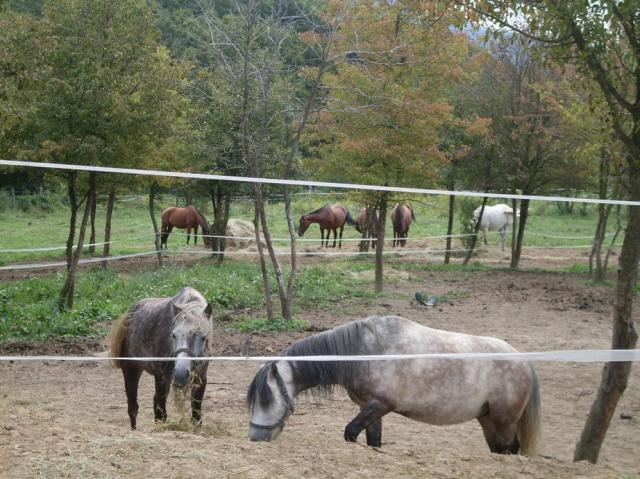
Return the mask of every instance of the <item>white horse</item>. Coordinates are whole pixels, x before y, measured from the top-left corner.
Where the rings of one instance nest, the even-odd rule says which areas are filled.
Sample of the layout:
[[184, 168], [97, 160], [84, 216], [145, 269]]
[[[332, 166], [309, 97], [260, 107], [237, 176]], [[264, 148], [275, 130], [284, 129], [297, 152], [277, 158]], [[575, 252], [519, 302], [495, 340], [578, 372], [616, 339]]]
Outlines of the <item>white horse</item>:
[[[492, 206], [485, 206], [481, 221], [480, 228], [482, 229], [485, 245], [487, 245], [487, 231], [499, 231], [501, 238], [501, 249], [504, 251], [505, 240], [507, 227], [508, 226], [513, 224], [513, 209], [504, 203]], [[472, 227], [474, 228], [480, 213], [481, 207], [478, 207], [474, 212], [471, 222]]]

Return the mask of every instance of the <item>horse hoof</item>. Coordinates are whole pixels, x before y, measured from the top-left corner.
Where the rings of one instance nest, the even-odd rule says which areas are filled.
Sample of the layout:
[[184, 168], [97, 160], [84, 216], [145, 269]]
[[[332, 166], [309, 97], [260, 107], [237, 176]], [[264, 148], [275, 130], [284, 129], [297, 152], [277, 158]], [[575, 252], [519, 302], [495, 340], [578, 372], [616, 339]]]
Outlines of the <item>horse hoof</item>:
[[344, 437], [347, 442], [357, 442], [358, 432], [352, 431], [350, 431], [348, 427], [346, 428], [344, 433]]

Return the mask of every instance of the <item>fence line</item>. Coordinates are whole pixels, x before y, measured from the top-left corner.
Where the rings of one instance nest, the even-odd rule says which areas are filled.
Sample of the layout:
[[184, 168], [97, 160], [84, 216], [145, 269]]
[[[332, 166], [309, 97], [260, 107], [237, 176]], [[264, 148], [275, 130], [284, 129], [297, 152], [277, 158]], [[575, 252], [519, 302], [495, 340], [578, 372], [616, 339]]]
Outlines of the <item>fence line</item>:
[[[156, 250], [115, 256], [85, 258], [79, 260], [79, 265], [119, 260], [152, 255], [160, 253], [167, 255], [208, 255], [223, 254], [227, 256], [253, 256], [259, 253], [253, 250]], [[447, 252], [454, 253], [467, 253], [468, 249], [461, 248], [459, 249], [434, 249], [416, 250], [404, 249], [388, 250], [383, 252], [384, 257], [393, 255], [400, 256], [433, 256], [443, 254]], [[329, 251], [320, 250], [316, 251], [296, 251], [297, 256], [310, 257], [314, 256], [335, 257], [345, 257], [372, 256], [376, 254], [375, 250], [367, 251]], [[58, 262], [15, 264], [0, 266], [0, 271], [5, 271], [35, 269], [46, 269], [63, 267], [67, 265], [66, 261], [58, 261]], [[593, 245], [578, 245], [576, 246], [536, 247], [524, 247], [523, 251], [531, 250], [568, 249], [588, 249]], [[275, 250], [276, 255], [284, 256], [289, 254], [290, 250]]]
[[[306, 362], [349, 362], [426, 359], [437, 360], [479, 360], [502, 361], [555, 362], [589, 363], [596, 362], [640, 362], [640, 349], [608, 350], [564, 350], [529, 352], [489, 353], [429, 353], [407, 354], [377, 355], [331, 355], [309, 356], [209, 356], [197, 358], [202, 361], [266, 362], [271, 361]], [[8, 362], [23, 361], [65, 361], [100, 362], [117, 360], [155, 362], [164, 362], [177, 361], [178, 357], [124, 357], [90, 356], [15, 356], [0, 356], [0, 361]]]
[[[65, 250], [67, 246], [49, 246], [47, 247], [8, 249], [0, 249], [0, 253], [16, 253], [39, 252], [61, 250]], [[103, 242], [83, 244], [83, 248], [108, 244], [123, 243], [127, 241], [153, 239], [154, 235], [150, 234], [149, 236], [143, 237], [136, 237], [128, 239], [114, 240], [107, 242]], [[248, 241], [255, 241], [255, 236], [246, 236], [204, 235], [197, 234], [198, 237], [229, 239]], [[463, 237], [474, 236], [474, 234], [456, 234], [452, 235], [437, 235], [412, 238], [408, 238], [408, 240], [413, 240], [444, 239], [448, 237], [454, 238]], [[343, 238], [341, 242], [353, 242], [370, 241], [372, 238], [363, 239], [361, 238]], [[318, 242], [318, 239], [304, 238], [297, 238], [296, 242], [304, 243], [305, 242]], [[274, 242], [290, 242], [291, 238], [270, 238]], [[172, 232], [171, 235], [184, 236], [188, 234], [179, 232]], [[387, 236], [384, 241], [393, 241], [393, 239]], [[77, 249], [77, 244], [72, 247]]]
[[[48, 246], [46, 247], [5, 249], [0, 249], [0, 253], [18, 253], [41, 252], [61, 250], [65, 250], [67, 246]], [[436, 239], [457, 238], [471, 237], [476, 235], [471, 233], [469, 234], [433, 235], [407, 238], [407, 241], [420, 241]], [[153, 239], [153, 233], [148, 236], [131, 238], [127, 239], [113, 240], [107, 242], [101, 242], [84, 244], [82, 248], [87, 248], [91, 246], [99, 246], [110, 244], [122, 243], [136, 240], [141, 241]], [[592, 236], [563, 236], [549, 235], [542, 233], [528, 233], [527, 236], [537, 236], [555, 239], [579, 240], [586, 239], [592, 239]], [[202, 235], [198, 234], [199, 237], [238, 240], [255, 242], [255, 236]], [[535, 249], [574, 248], [580, 248], [591, 247], [591, 245], [566, 245], [562, 246], [530, 246], [524, 248]], [[342, 238], [341, 242], [348, 242], [377, 241], [375, 238]], [[303, 243], [307, 242], [311, 243], [320, 241], [316, 238], [296, 238], [296, 243]], [[291, 238], [270, 238], [274, 242], [291, 242]], [[188, 234], [174, 231], [170, 235], [184, 236]], [[389, 236], [385, 236], [386, 243], [395, 239]], [[611, 232], [605, 236], [612, 236]], [[72, 247], [77, 249], [77, 244]], [[493, 234], [498, 232], [489, 232]]]
[[260, 184], [274, 184], [296, 186], [312, 186], [329, 188], [392, 192], [412, 194], [421, 194], [472, 197], [481, 197], [505, 199], [521, 199], [563, 202], [640, 206], [640, 201], [580, 198], [563, 197], [559, 196], [527, 195], [444, 190], [359, 184], [270, 178], [246, 177], [237, 176], [153, 170], [107, 167], [84, 165], [33, 162], [12, 160], [0, 160], [0, 166], [11, 166], [96, 172], [126, 174], [144, 176], [153, 176], [211, 180]]

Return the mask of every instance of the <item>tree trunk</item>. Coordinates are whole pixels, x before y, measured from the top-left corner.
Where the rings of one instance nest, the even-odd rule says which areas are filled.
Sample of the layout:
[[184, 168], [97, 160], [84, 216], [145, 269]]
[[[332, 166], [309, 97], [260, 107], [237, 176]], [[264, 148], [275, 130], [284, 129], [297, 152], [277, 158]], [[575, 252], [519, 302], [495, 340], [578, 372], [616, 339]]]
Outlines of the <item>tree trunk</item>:
[[92, 189], [89, 191], [89, 195], [88, 199], [91, 203], [90, 210], [90, 231], [89, 248], [89, 252], [92, 256], [95, 252], [96, 234], [96, 219], [97, 197], [97, 185], [94, 185]]
[[377, 232], [376, 236], [377, 236], [375, 255], [375, 292], [383, 292], [383, 256], [385, 239], [386, 216], [388, 199], [386, 194], [382, 193], [378, 203], [379, 203], [379, 218]]
[[271, 262], [274, 271], [283, 318], [288, 320], [292, 319], [290, 311], [286, 309], [287, 299], [287, 292], [282, 269], [280, 262], [274, 249], [272, 239], [271, 241], [270, 233], [266, 218], [266, 213], [264, 203], [264, 198], [262, 194], [261, 186], [257, 185], [257, 195], [256, 193], [258, 211], [264, 239]]
[[519, 261], [521, 256], [524, 234], [525, 229], [528, 216], [528, 211], [530, 200], [528, 199], [522, 199], [521, 202], [519, 222], [517, 230], [518, 232], [516, 240], [516, 245], [512, 255], [510, 266], [511, 268], [516, 269], [519, 267]]
[[210, 190], [210, 196], [213, 208], [214, 216], [214, 220], [212, 228], [212, 248], [214, 255], [217, 259], [218, 263], [222, 263], [224, 258], [224, 252], [226, 245], [226, 229], [229, 217], [231, 194], [226, 191], [220, 182], [215, 182], [213, 187]]
[[153, 228], [154, 234], [154, 243], [158, 261], [158, 264], [161, 268], [163, 265], [163, 261], [161, 247], [161, 234], [159, 230], [155, 214], [155, 199], [157, 192], [158, 185], [155, 182], [151, 184], [149, 194], [149, 212]]
[[[518, 204], [517, 199], [513, 198], [512, 201], [513, 218], [513, 222], [511, 230], [511, 259], [515, 256], [516, 245], [517, 241], [517, 233], [519, 225]], [[517, 193], [514, 190], [513, 193]]]
[[297, 262], [296, 231], [292, 212], [291, 199], [289, 191], [289, 187], [285, 184], [284, 189], [285, 208], [290, 238], [290, 256], [291, 260], [289, 276], [287, 282], [286, 295], [282, 305], [282, 314], [284, 319], [291, 320], [293, 319], [293, 303], [295, 282], [297, 278]]
[[[107, 204], [106, 216], [105, 223], [104, 234], [103, 257], [108, 257], [110, 253], [111, 231], [112, 217], [115, 201], [115, 188], [116, 187], [112, 186], [109, 193]], [[106, 269], [109, 262], [105, 260], [102, 264], [103, 268]]]
[[608, 263], [616, 243], [617, 239], [619, 235], [622, 230], [621, 211], [621, 205], [616, 205], [616, 229], [613, 235], [606, 254], [603, 265], [603, 268], [605, 272], [608, 270]]
[[474, 233], [472, 237], [471, 236], [471, 241], [463, 262], [463, 265], [467, 265], [473, 254], [478, 238], [478, 233], [480, 229], [480, 226], [488, 198], [483, 196], [483, 202], [477, 219], [474, 228]]
[[[640, 257], [640, 207], [630, 206], [627, 226], [620, 256], [614, 305], [612, 349], [632, 349], [636, 346], [638, 335], [635, 329], [632, 312], [633, 301]], [[591, 408], [573, 457], [575, 461], [586, 460], [592, 463], [596, 463], [608, 428], [618, 402], [626, 388], [631, 368], [632, 362], [611, 362], [604, 365], [601, 383], [595, 400]], [[629, 157], [627, 161], [629, 166], [630, 200], [635, 201], [640, 200], [640, 163], [638, 158]]]
[[259, 199], [258, 201], [260, 186], [258, 185], [253, 185], [252, 187], [254, 191], [254, 228], [262, 275], [265, 298], [265, 305], [267, 314], [267, 318], [270, 322], [274, 318], [273, 307], [273, 303], [271, 295], [271, 289], [269, 281], [269, 277], [267, 267], [260, 235], [260, 209], [258, 205]]
[[[446, 245], [445, 248], [444, 264], [449, 264], [451, 255], [453, 226], [455, 209], [455, 195], [449, 195], [449, 200], [448, 217]], [[449, 190], [453, 190], [453, 185], [450, 185]]]
[[[78, 266], [82, 253], [84, 238], [91, 208], [90, 191], [96, 187], [96, 172], [90, 172], [89, 181], [89, 189], [87, 193], [85, 207], [81, 223], [76, 247], [71, 256], [71, 262], [67, 264], [68, 271], [66, 279], [60, 294], [60, 299], [59, 303], [62, 308], [73, 309], [76, 275]], [[75, 233], [75, 224], [74, 231]]]
[[[612, 205], [598, 204], [598, 221], [591, 250], [589, 256], [589, 277], [597, 281], [603, 281], [606, 275], [606, 269], [603, 269], [603, 265], [602, 252], [606, 234], [606, 230], [609, 216], [612, 209]], [[606, 199], [607, 196], [610, 172], [609, 161], [609, 157], [603, 147], [601, 152], [599, 170], [599, 190], [598, 195], [600, 199]], [[595, 261], [595, 271], [594, 268], [594, 259]]]
[[75, 234], [77, 219], [77, 212], [79, 208], [77, 197], [77, 172], [73, 171], [67, 178], [67, 187], [70, 209], [70, 217], [68, 238], [67, 238], [65, 254], [66, 255], [67, 271], [70, 269], [73, 257], [73, 250], [75, 239]]

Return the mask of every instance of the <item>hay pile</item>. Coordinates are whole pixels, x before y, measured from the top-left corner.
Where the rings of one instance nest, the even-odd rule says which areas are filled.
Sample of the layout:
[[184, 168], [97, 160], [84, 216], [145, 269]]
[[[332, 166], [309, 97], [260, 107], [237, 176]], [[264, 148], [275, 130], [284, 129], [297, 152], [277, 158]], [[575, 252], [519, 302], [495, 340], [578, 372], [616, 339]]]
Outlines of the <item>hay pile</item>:
[[245, 248], [252, 244], [255, 244], [255, 241], [239, 238], [255, 237], [254, 225], [250, 221], [235, 219], [230, 219], [227, 224], [226, 231], [226, 236], [231, 238], [226, 238], [226, 246], [236, 248]]

